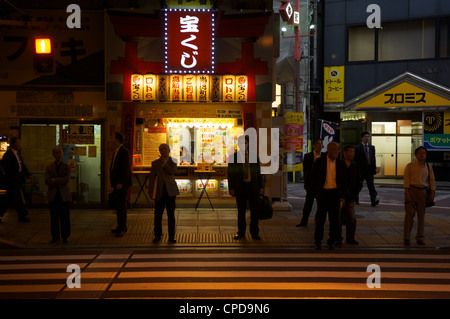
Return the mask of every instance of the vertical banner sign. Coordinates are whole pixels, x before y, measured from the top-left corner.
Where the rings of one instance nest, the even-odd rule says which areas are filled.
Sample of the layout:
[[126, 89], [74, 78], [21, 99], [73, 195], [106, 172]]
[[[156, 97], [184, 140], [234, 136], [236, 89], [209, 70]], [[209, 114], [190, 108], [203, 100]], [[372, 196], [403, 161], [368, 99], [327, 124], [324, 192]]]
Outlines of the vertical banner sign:
[[168, 76], [166, 75], [159, 75], [158, 78], [158, 99], [161, 101], [167, 101], [169, 97], [169, 85]]
[[132, 97], [130, 98], [134, 101], [138, 101], [143, 99], [143, 75], [139, 74], [133, 74], [132, 76], [131, 87], [131, 91]]
[[245, 102], [247, 101], [248, 91], [248, 77], [245, 75], [239, 75], [237, 76], [236, 77], [236, 101], [239, 102]]
[[197, 97], [197, 101], [202, 102], [206, 102], [210, 101], [210, 77], [206, 75], [198, 75], [197, 78], [197, 93], [196, 91]]
[[337, 123], [331, 122], [326, 121], [322, 120], [320, 137], [323, 143], [322, 152], [326, 152], [327, 150], [327, 146], [329, 143], [334, 141], [336, 137]]
[[221, 101], [222, 84], [222, 80], [220, 75], [213, 75], [211, 81], [212, 88], [211, 89], [211, 99], [213, 102], [217, 102]]
[[[131, 154], [135, 154], [134, 145], [134, 137], [136, 117], [136, 107], [134, 103], [123, 103], [122, 108], [122, 121], [121, 125], [122, 129], [122, 133], [124, 136], [124, 143], [125, 147], [129, 149]], [[130, 160], [132, 163], [131, 157]]]
[[332, 67], [324, 67], [324, 103], [339, 103], [344, 102], [344, 85], [345, 81], [344, 70], [345, 70], [344, 66], [336, 66]]
[[185, 102], [192, 102], [196, 101], [196, 87], [197, 89], [196, 80], [196, 76], [194, 75], [184, 75], [183, 78], [184, 98]]
[[215, 27], [214, 14], [210, 9], [165, 9], [165, 73], [214, 73], [214, 31]]
[[304, 114], [296, 112], [289, 112], [285, 114], [284, 153], [284, 165], [283, 170], [289, 172], [295, 171], [299, 171], [303, 170], [303, 124]]
[[438, 151], [450, 151], [450, 112], [423, 112], [423, 136], [424, 146], [427, 150]]
[[182, 100], [182, 76], [178, 75], [171, 75], [170, 78], [170, 100], [174, 101], [178, 101]]
[[144, 77], [144, 97], [145, 101], [152, 101], [156, 100], [156, 82], [157, 80], [156, 75], [152, 74], [145, 74]]
[[234, 102], [235, 96], [235, 76], [233, 75], [223, 75], [223, 101], [226, 102]]

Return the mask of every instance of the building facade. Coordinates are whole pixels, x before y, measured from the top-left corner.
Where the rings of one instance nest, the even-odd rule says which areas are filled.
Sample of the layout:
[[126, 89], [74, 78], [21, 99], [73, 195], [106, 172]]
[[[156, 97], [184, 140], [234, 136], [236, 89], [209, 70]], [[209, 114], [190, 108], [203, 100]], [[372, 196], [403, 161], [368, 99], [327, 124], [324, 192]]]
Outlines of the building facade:
[[450, 3], [444, 0], [422, 1], [408, 0], [390, 1], [380, 0], [374, 5], [373, 1], [333, 0], [326, 0], [321, 3], [323, 12], [322, 16], [323, 30], [323, 110], [332, 118], [339, 121], [340, 141], [342, 145], [360, 143], [360, 132], [368, 130], [372, 135], [372, 140], [377, 152], [377, 166], [381, 169], [378, 178], [402, 178], [404, 168], [409, 161], [414, 160], [414, 149], [423, 144], [428, 150], [428, 161], [432, 164], [438, 179], [447, 181], [450, 177], [450, 125], [450, 35], [449, 31], [450, 15]]
[[[235, 149], [236, 138], [249, 128], [267, 128], [270, 142], [271, 109], [274, 93], [272, 78], [275, 66], [273, 1], [251, 1], [244, 3], [221, 1], [167, 1], [120, 1], [111, 5], [106, 1], [78, 2], [81, 10], [81, 28], [69, 28], [67, 7], [57, 1], [40, 2], [23, 8], [12, 7], [5, 3], [1, 8], [0, 40], [2, 48], [0, 60], [0, 124], [2, 149], [7, 147], [7, 140], [13, 136], [21, 136], [23, 157], [35, 179], [34, 183], [26, 182], [27, 203], [33, 206], [46, 205], [45, 166], [52, 162], [52, 148], [60, 145], [64, 150], [64, 159], [72, 168], [70, 186], [76, 207], [104, 207], [109, 191], [109, 168], [114, 152], [112, 141], [116, 131], [122, 132], [132, 155], [133, 184], [129, 200], [131, 206], [152, 207], [147, 195], [148, 187], [146, 183], [152, 160], [157, 159], [159, 143], [169, 143], [172, 155], [179, 163], [177, 182], [181, 193], [180, 202], [191, 207], [196, 204], [203, 190], [219, 205], [233, 202], [228, 193], [226, 172], [228, 153]], [[40, 64], [34, 52], [34, 39], [45, 36], [52, 40], [52, 65], [40, 69], [35, 66]]]

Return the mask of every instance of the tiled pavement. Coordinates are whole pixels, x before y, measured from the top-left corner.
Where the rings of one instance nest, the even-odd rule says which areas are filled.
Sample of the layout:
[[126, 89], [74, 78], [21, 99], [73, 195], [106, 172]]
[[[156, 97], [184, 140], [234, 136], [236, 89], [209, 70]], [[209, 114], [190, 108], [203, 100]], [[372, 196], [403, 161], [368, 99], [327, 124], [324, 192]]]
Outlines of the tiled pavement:
[[[234, 241], [233, 237], [237, 229], [237, 209], [227, 208], [212, 210], [204, 208], [195, 209], [181, 208], [176, 210], [176, 244], [168, 244], [166, 233], [159, 244], [153, 244], [153, 209], [136, 208], [128, 211], [128, 232], [121, 238], [116, 238], [110, 231], [115, 225], [116, 218], [113, 210], [71, 210], [71, 234], [68, 244], [49, 244], [50, 239], [49, 212], [45, 209], [35, 209], [30, 211], [31, 223], [18, 223], [16, 212], [10, 211], [6, 214], [0, 224], [0, 247], [41, 248], [73, 248], [153, 247], [214, 246], [251, 247], [258, 246], [311, 247], [313, 242], [315, 204], [308, 227], [294, 227], [301, 219], [304, 195], [303, 184], [288, 184], [288, 199], [292, 206], [291, 211], [275, 211], [272, 219], [259, 222], [262, 241], [253, 240], [248, 232], [245, 240]], [[368, 205], [368, 195], [363, 192], [360, 205], [356, 207], [358, 221], [356, 238], [360, 243], [360, 247], [402, 247], [403, 217], [403, 207], [392, 200], [373, 208]], [[427, 248], [450, 247], [450, 210], [432, 208], [427, 211], [425, 232]], [[167, 219], [164, 213], [163, 224], [163, 232], [167, 233]], [[411, 249], [415, 248], [413, 237]], [[328, 222], [325, 227], [327, 234]]]

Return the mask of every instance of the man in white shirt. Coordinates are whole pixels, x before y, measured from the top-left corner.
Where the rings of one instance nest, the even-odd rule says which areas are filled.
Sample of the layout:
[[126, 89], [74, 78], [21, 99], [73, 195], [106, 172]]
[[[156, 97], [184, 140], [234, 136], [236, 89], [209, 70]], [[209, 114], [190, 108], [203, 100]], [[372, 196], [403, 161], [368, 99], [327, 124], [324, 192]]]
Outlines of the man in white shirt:
[[314, 236], [316, 249], [320, 250], [324, 233], [324, 225], [328, 214], [329, 224], [329, 238], [327, 241], [329, 250], [333, 250], [335, 244], [339, 239], [339, 219], [338, 221], [340, 203], [344, 201], [344, 189], [342, 185], [342, 163], [339, 157], [339, 147], [337, 143], [332, 142], [327, 145], [327, 155], [317, 159], [313, 167], [313, 183], [315, 191], [317, 195], [317, 204], [318, 206], [315, 219], [315, 231]]
[[417, 212], [418, 222], [416, 240], [418, 245], [425, 245], [424, 238], [424, 224], [427, 190], [429, 188], [434, 199], [435, 185], [435, 179], [432, 167], [426, 161], [427, 151], [422, 145], [415, 150], [415, 156], [417, 160], [408, 164], [405, 169], [404, 174], [405, 202], [404, 238], [404, 245], [409, 246], [411, 232], [414, 222], [414, 217]]

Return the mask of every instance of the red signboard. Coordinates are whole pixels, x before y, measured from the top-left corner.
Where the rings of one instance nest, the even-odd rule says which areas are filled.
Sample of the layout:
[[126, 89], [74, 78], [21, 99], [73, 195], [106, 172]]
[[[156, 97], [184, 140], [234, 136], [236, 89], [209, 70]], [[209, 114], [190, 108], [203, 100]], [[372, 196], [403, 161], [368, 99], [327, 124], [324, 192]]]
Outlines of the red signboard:
[[165, 12], [165, 73], [214, 73], [214, 33], [215, 29], [214, 14], [212, 11], [204, 9], [167, 9]]

